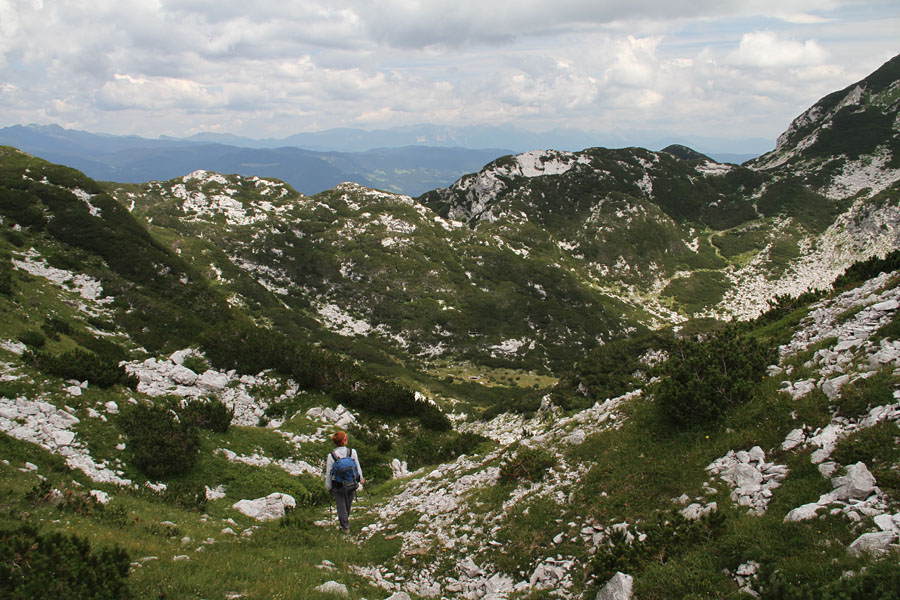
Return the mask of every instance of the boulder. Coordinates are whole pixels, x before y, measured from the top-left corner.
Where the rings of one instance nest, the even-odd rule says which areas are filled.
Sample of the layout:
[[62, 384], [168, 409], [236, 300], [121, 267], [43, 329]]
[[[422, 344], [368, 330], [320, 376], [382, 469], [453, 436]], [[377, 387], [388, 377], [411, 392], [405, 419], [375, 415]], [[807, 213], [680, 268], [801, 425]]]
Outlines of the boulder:
[[471, 558], [467, 558], [459, 564], [459, 568], [462, 573], [469, 578], [473, 578], [484, 574], [484, 572]]
[[185, 349], [174, 352], [169, 359], [173, 364], [178, 365], [182, 365], [185, 359], [193, 354], [193, 350], [189, 349]]
[[233, 508], [245, 515], [260, 521], [265, 521], [279, 519], [284, 517], [286, 507], [292, 508], [296, 507], [296, 501], [291, 495], [276, 492], [264, 498], [260, 498], [255, 500], [240, 500], [233, 505]]
[[886, 514], [881, 514], [874, 517], [874, 521], [881, 531], [893, 531], [896, 527], [893, 519], [891, 515], [884, 513]]
[[596, 600], [631, 600], [633, 591], [633, 576], [617, 572], [604, 586], [597, 594]]
[[791, 431], [786, 437], [781, 446], [783, 450], [788, 451], [793, 449], [800, 445], [804, 442], [806, 437], [802, 428], [798, 428]]
[[575, 445], [579, 445], [583, 443], [586, 439], [587, 435], [584, 430], [576, 429], [564, 438], [564, 441], [570, 444]]
[[853, 542], [847, 550], [853, 555], [858, 557], [865, 553], [869, 553], [877, 555], [886, 553], [897, 539], [897, 535], [890, 531], [881, 531], [863, 534]]
[[197, 383], [200, 387], [217, 392], [224, 390], [230, 381], [226, 374], [213, 370], [207, 370], [198, 378]]
[[393, 478], [397, 478], [406, 477], [410, 475], [406, 461], [402, 461], [396, 458], [391, 461], [391, 465], [392, 473]]
[[169, 378], [176, 383], [187, 386], [191, 386], [195, 384], [199, 376], [192, 370], [182, 365], [175, 365], [169, 373]]
[[349, 594], [347, 587], [343, 584], [333, 581], [328, 581], [316, 587], [315, 590], [324, 593], [329, 593], [344, 596], [348, 596]]
[[817, 514], [817, 510], [822, 507], [817, 503], [810, 503], [801, 506], [790, 511], [784, 518], [784, 522], [795, 522], [809, 520], [815, 518]]
[[875, 491], [876, 481], [863, 462], [859, 462], [854, 465], [850, 465], [847, 469], [847, 474], [843, 476], [835, 478], [833, 481], [835, 488], [834, 492], [836, 499], [843, 501], [854, 499], [862, 500], [868, 497]]

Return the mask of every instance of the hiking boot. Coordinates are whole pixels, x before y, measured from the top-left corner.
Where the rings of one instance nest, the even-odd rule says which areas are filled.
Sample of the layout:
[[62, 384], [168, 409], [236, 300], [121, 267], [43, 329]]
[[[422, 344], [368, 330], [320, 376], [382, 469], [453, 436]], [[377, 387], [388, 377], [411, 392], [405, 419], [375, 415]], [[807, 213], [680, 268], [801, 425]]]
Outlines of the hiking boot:
[[349, 535], [350, 534], [350, 530], [348, 526], [347, 528], [342, 528], [340, 529], [341, 533], [345, 535]]

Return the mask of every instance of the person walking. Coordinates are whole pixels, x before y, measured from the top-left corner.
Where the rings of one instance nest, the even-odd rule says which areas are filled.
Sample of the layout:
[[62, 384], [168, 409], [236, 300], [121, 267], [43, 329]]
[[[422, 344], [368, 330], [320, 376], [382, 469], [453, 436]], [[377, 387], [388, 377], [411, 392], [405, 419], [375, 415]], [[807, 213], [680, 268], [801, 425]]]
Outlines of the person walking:
[[338, 431], [332, 435], [332, 440], [336, 447], [327, 457], [325, 472], [325, 482], [327, 490], [334, 496], [336, 505], [340, 529], [343, 534], [350, 534], [349, 517], [352, 503], [355, 497], [358, 486], [365, 483], [357, 452], [347, 446], [348, 438], [344, 431]]

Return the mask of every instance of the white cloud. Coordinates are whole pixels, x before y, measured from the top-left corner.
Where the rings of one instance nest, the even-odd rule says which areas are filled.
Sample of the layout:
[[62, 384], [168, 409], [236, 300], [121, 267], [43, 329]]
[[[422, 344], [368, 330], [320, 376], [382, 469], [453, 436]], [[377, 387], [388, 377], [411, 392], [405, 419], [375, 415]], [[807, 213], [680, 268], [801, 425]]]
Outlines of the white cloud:
[[98, 92], [97, 97], [103, 107], [110, 109], [138, 108], [159, 110], [177, 107], [193, 109], [223, 106], [225, 102], [222, 94], [189, 80], [163, 77], [159, 78], [133, 77], [126, 74], [115, 74], [112, 80], [103, 85]]
[[339, 126], [384, 127], [416, 123], [471, 124], [505, 121], [532, 128], [577, 127], [592, 130], [664, 128], [683, 132], [774, 137], [817, 98], [862, 77], [895, 53], [900, 8], [890, 3], [829, 0], [670, 0], [634, 0], [627, 4], [605, 0], [452, 0], [258, 0], [250, 6], [243, 0], [58, 0], [0, 0], [0, 97], [4, 104], [1, 126], [22, 122], [53, 122], [90, 130], [124, 133], [181, 135], [204, 130], [229, 131], [260, 138]]
[[807, 40], [803, 42], [781, 38], [773, 31], [756, 31], [742, 36], [738, 49], [731, 55], [734, 62], [741, 65], [760, 67], [786, 67], [820, 65], [827, 59], [827, 52], [814, 40]]

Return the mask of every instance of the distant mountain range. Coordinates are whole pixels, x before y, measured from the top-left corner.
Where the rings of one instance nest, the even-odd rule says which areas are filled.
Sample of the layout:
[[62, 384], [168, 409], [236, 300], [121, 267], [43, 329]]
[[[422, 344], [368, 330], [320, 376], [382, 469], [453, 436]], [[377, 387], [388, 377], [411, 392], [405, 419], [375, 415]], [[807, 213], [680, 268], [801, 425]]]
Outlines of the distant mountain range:
[[76, 168], [94, 179], [130, 183], [170, 180], [199, 169], [237, 175], [271, 177], [283, 180], [305, 195], [311, 195], [348, 181], [393, 192], [414, 195], [450, 184], [463, 174], [477, 170], [486, 163], [512, 151], [505, 149], [492, 148], [475, 150], [456, 147], [407, 147], [374, 149], [363, 152], [327, 152], [304, 150], [286, 142], [277, 147], [244, 147], [206, 141], [166, 139], [153, 140], [134, 136], [113, 136], [66, 129], [58, 126], [17, 125], [0, 129], [0, 144], [10, 145], [47, 160]]
[[[578, 150], [593, 146], [662, 148], [674, 143], [687, 143], [719, 161], [740, 164], [771, 148], [771, 141], [750, 139], [740, 143], [702, 138], [684, 140], [657, 134], [609, 135], [600, 139], [595, 134], [566, 128], [538, 134], [509, 126], [464, 127], [456, 128], [422, 125], [372, 131], [340, 129], [298, 134], [279, 139], [254, 139], [226, 134], [202, 133], [183, 139], [164, 137], [158, 139], [90, 133], [51, 125], [13, 125], [0, 130], [0, 144], [10, 145], [50, 161], [75, 167], [94, 179], [132, 183], [172, 179], [199, 169], [231, 174], [272, 177], [284, 180], [302, 193], [312, 195], [348, 181], [388, 191], [412, 195], [447, 186], [466, 173], [473, 172], [500, 156], [540, 148]], [[744, 154], [724, 152], [734, 148], [756, 150]]]
[[637, 147], [660, 149], [673, 144], [681, 144], [696, 148], [721, 162], [743, 162], [771, 149], [773, 140], [759, 138], [733, 139], [675, 135], [653, 131], [636, 131], [601, 133], [569, 128], [558, 128], [544, 132], [535, 132], [508, 125], [487, 125], [452, 127], [429, 124], [418, 124], [370, 131], [350, 128], [337, 128], [317, 132], [301, 133], [278, 139], [255, 139], [227, 134], [201, 133], [183, 139], [188, 141], [226, 144], [252, 148], [298, 147], [310, 150], [336, 152], [362, 152], [378, 148], [416, 146], [468, 148], [507, 148], [516, 153], [537, 149], [576, 151], [592, 147], [620, 148]]

